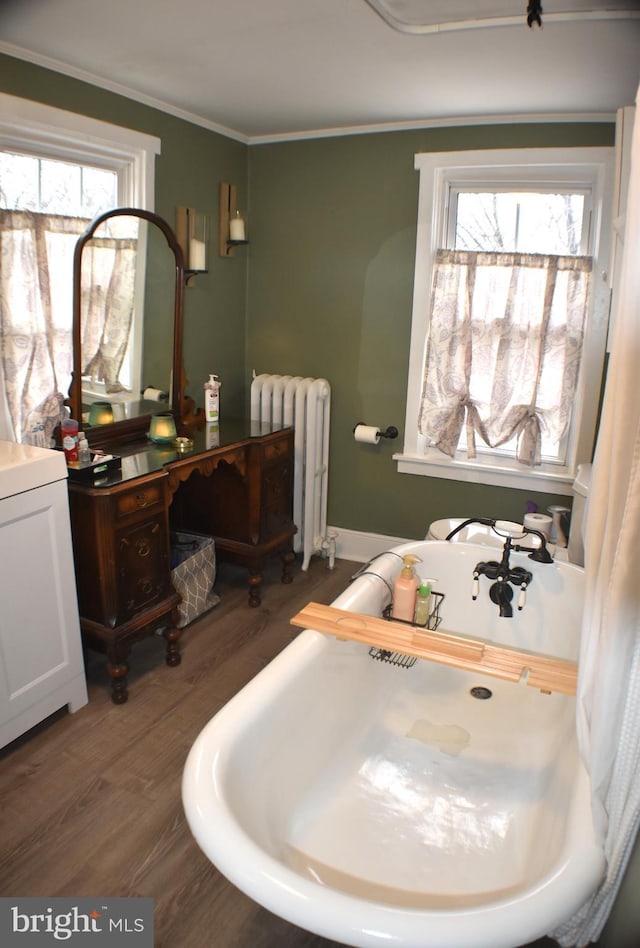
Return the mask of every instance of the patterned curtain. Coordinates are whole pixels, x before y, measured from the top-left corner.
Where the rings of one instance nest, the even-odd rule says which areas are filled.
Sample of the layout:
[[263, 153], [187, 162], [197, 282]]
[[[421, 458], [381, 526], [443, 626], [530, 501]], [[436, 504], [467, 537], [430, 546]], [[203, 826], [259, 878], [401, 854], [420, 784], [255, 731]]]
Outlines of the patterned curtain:
[[137, 236], [103, 236], [104, 227], [100, 227], [98, 236], [94, 236], [84, 247], [82, 257], [82, 295], [81, 318], [82, 375], [105, 383], [105, 393], [116, 393], [125, 390], [119, 379], [120, 371], [129, 343], [134, 313], [137, 242]]
[[0, 210], [0, 338], [3, 381], [7, 406], [15, 438], [19, 441], [27, 439], [30, 414], [36, 406], [44, 404], [55, 393], [67, 393], [71, 379], [73, 361], [72, 342], [72, 280], [74, 247], [78, 237], [87, 228], [88, 220], [14, 210]]
[[[90, 223], [87, 219], [12, 210], [0, 210], [0, 340], [1, 376], [10, 420], [16, 441], [29, 440], [34, 417], [58, 393], [68, 393], [72, 372], [73, 255], [76, 241]], [[82, 328], [83, 375], [104, 381], [107, 393], [122, 390], [118, 376], [128, 346], [133, 310], [137, 237], [94, 237], [83, 252]]]
[[588, 257], [438, 250], [436, 255], [419, 430], [444, 453], [453, 457], [465, 425], [468, 458], [476, 457], [476, 435], [493, 448], [517, 438], [517, 460], [528, 466], [541, 464], [541, 434], [556, 442], [562, 438], [568, 426], [579, 371], [592, 261]]

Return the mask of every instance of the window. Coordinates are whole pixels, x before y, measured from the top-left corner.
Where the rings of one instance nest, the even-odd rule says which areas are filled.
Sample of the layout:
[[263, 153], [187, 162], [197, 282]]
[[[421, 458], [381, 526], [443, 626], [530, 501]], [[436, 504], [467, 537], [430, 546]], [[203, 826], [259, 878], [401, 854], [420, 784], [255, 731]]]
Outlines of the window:
[[116, 207], [118, 178], [115, 171], [92, 167], [80, 164], [5, 151], [0, 151], [0, 206], [4, 209], [30, 211], [42, 214], [79, 217], [90, 220], [102, 211]]
[[399, 471], [569, 494], [577, 463], [591, 458], [606, 334], [610, 290], [603, 271], [608, 263], [608, 224], [613, 158], [611, 149], [536, 150], [416, 155], [420, 180], [414, 297], [404, 450], [397, 458]]
[[96, 214], [116, 206], [134, 206], [153, 210], [155, 156], [159, 151], [159, 141], [147, 135], [10, 96], [0, 95], [0, 338], [0, 438], [30, 441], [39, 419], [55, 408], [67, 393], [71, 377], [72, 280], [73, 252], [77, 238]]
[[489, 192], [476, 189], [451, 188], [450, 213], [445, 245], [454, 249], [482, 252], [511, 252], [568, 255], [588, 255], [588, 247], [590, 214], [589, 193], [568, 190], [558, 193], [535, 189], [530, 191], [498, 189]]

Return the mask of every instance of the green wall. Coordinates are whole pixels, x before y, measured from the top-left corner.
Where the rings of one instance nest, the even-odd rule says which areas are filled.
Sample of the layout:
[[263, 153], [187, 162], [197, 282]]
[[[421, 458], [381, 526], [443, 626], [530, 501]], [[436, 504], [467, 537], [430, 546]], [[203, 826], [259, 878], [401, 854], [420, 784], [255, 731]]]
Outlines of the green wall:
[[[156, 166], [156, 210], [173, 225], [176, 205], [189, 205], [211, 214], [210, 270], [185, 291], [185, 362], [190, 394], [202, 405], [202, 383], [212, 371], [222, 376], [222, 414], [242, 414], [247, 408], [251, 371], [326, 377], [332, 384], [329, 522], [336, 527], [397, 536], [421, 537], [430, 521], [444, 516], [486, 516], [520, 520], [528, 498], [542, 506], [566, 502], [566, 498], [398, 473], [391, 454], [402, 449], [412, 298], [418, 182], [413, 163], [415, 152], [489, 147], [613, 145], [613, 124], [503, 125], [347, 136], [248, 147], [213, 132], [96, 87], [5, 56], [0, 56], [0, 90], [159, 136], [163, 147]], [[238, 251], [234, 259], [221, 259], [217, 252], [218, 183], [223, 180], [238, 184], [238, 206], [248, 208], [249, 246]], [[374, 447], [353, 442], [352, 429], [357, 421], [400, 428], [399, 440]]]
[[[337, 527], [411, 538], [422, 537], [429, 522], [442, 517], [479, 515], [521, 521], [529, 498], [542, 506], [567, 502], [567, 498], [398, 473], [392, 454], [402, 450], [411, 323], [418, 187], [413, 155], [418, 152], [487, 148], [613, 145], [614, 126], [606, 124], [558, 124], [436, 129], [348, 136], [256, 146], [250, 149], [249, 172], [251, 243], [249, 250], [248, 334], [247, 345], [248, 368], [261, 372], [326, 377], [332, 385], [329, 522]], [[354, 443], [351, 429], [359, 421], [384, 427], [393, 423], [401, 430], [399, 440], [372, 446]]]

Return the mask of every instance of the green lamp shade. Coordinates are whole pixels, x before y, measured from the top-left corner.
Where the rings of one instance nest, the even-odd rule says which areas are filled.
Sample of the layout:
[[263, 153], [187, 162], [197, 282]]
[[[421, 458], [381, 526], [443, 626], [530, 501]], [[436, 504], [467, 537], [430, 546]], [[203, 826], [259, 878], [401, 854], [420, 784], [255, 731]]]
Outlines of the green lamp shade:
[[95, 426], [113, 423], [114, 419], [112, 406], [110, 402], [106, 401], [96, 401], [91, 404], [89, 414], [88, 422], [90, 426]]
[[177, 433], [174, 417], [171, 413], [161, 413], [151, 417], [149, 433], [150, 439], [155, 443], [165, 443], [173, 441], [176, 437]]

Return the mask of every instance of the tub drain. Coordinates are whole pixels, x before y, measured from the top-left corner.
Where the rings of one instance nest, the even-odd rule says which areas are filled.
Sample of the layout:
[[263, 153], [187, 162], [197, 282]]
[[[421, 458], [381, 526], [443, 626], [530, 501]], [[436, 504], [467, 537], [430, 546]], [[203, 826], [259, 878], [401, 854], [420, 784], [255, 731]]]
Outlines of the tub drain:
[[484, 700], [491, 698], [493, 693], [489, 688], [481, 686], [475, 686], [470, 689], [470, 695], [477, 699]]

